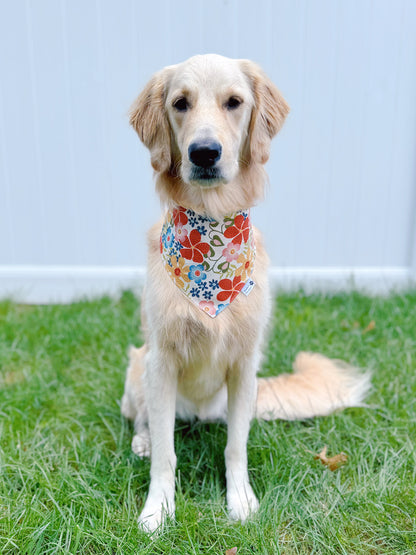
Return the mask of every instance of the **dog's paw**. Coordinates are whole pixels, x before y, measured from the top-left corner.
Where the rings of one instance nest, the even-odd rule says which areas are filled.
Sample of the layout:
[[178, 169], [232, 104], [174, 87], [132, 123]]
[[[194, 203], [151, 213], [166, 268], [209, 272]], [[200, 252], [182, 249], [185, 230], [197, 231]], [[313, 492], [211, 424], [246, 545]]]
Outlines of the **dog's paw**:
[[150, 457], [151, 453], [151, 445], [149, 431], [147, 430], [141, 432], [133, 437], [131, 445], [132, 451], [137, 455], [142, 458], [146, 457]]
[[175, 508], [173, 503], [168, 504], [164, 503], [152, 503], [148, 500], [146, 503], [144, 508], [138, 519], [138, 525], [141, 530], [147, 533], [152, 533], [161, 530], [166, 522], [167, 518], [174, 518], [175, 512]]
[[233, 520], [244, 522], [253, 514], [259, 509], [259, 503], [250, 485], [248, 483], [244, 488], [236, 489], [233, 491], [227, 493], [227, 500], [229, 517]]

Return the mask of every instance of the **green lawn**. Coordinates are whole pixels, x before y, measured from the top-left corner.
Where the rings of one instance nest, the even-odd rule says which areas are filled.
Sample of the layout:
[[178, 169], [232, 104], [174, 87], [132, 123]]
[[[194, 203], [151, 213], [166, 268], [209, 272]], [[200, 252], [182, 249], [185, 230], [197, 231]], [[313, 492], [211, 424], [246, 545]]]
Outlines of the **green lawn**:
[[[138, 300], [128, 291], [117, 301], [106, 298], [64, 306], [22, 306], [7, 302], [0, 303], [0, 554], [75, 553], [222, 554], [236, 545], [238, 555], [249, 554], [335, 553], [390, 554], [416, 553], [416, 447], [416, 293], [372, 299], [354, 293], [330, 297], [296, 294], [278, 296], [263, 372], [269, 375], [289, 370], [296, 353], [301, 349], [318, 351], [373, 370], [373, 389], [368, 399], [369, 407], [350, 409], [336, 415], [300, 422], [253, 422], [248, 449], [252, 485], [262, 503], [258, 515], [246, 525], [229, 523], [226, 515], [223, 453], [226, 439], [226, 428], [222, 424], [178, 423], [175, 438], [178, 459], [177, 482], [177, 520], [151, 539], [139, 531], [135, 523], [149, 486], [149, 462], [137, 459], [130, 450], [132, 426], [120, 416], [119, 401], [122, 396], [128, 344], [140, 344]], [[329, 455], [346, 452], [348, 463], [333, 473], [312, 457], [327, 444]]]

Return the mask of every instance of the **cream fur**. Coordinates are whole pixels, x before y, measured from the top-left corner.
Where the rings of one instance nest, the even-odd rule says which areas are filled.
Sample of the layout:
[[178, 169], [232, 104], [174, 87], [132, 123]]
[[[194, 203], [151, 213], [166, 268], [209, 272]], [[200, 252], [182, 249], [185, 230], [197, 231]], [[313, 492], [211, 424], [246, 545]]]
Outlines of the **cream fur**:
[[[251, 418], [301, 418], [327, 414], [335, 409], [360, 403], [369, 386], [368, 375], [361, 376], [345, 364], [337, 363], [322, 356], [303, 353], [296, 358], [295, 373], [266, 380], [256, 378], [270, 312], [270, 300], [267, 276], [268, 258], [259, 232], [255, 230], [257, 255], [253, 275], [256, 285], [249, 296], [239, 295], [230, 306], [213, 320], [186, 299], [167, 274], [162, 264], [159, 249], [160, 221], [148, 233], [148, 277], [143, 302], [143, 325], [146, 342], [141, 349], [130, 348], [130, 358], [121, 410], [126, 417], [134, 420], [135, 433], [131, 449], [140, 456], [151, 456], [151, 482], [147, 499], [138, 521], [145, 530], [153, 531], [163, 524], [167, 516], [174, 516], [174, 481], [176, 461], [173, 440], [175, 415], [182, 418], [224, 419], [228, 426], [228, 438], [225, 452], [228, 508], [231, 518], [244, 521], [259, 506], [248, 480], [246, 446]], [[262, 198], [265, 179], [263, 165], [268, 159], [270, 142], [283, 123], [289, 109], [281, 94], [256, 64], [245, 60], [232, 60], [215, 55], [195, 56], [180, 65], [167, 67], [153, 77], [132, 107], [131, 123], [150, 152], [156, 175], [156, 190], [166, 205], [178, 204], [218, 219], [231, 212], [251, 207]], [[206, 138], [218, 140], [222, 147], [218, 180], [208, 183], [193, 179], [188, 147], [192, 141]], [[189, 107], [182, 113], [174, 110], [177, 97], [186, 97]], [[236, 110], [227, 108], [227, 101], [233, 95], [242, 101]]]

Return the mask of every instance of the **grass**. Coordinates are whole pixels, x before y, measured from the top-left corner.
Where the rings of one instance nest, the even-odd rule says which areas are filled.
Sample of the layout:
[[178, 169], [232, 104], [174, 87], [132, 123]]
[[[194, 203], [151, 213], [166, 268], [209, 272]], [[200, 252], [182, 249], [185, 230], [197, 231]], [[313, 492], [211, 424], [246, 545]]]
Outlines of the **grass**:
[[[246, 525], [229, 523], [226, 515], [223, 453], [227, 430], [222, 424], [178, 423], [175, 438], [178, 459], [177, 482], [177, 520], [157, 536], [149, 537], [138, 531], [136, 520], [149, 486], [149, 462], [139, 460], [130, 451], [132, 428], [119, 414], [128, 344], [139, 344], [139, 301], [128, 291], [118, 301], [107, 298], [64, 306], [22, 306], [9, 302], [0, 303], [0, 553], [5, 554], [83, 553], [88, 554], [222, 554], [236, 545], [239, 554], [399, 554], [416, 553], [415, 498], [416, 468], [416, 293], [371, 299], [354, 293], [330, 297], [296, 294], [279, 296], [263, 369], [265, 376], [289, 370], [296, 353], [302, 349], [318, 351], [334, 357], [341, 357], [374, 371], [373, 390], [368, 399], [370, 407], [350, 409], [333, 416], [300, 422], [253, 422], [248, 449], [252, 485], [261, 501], [260, 513]], [[328, 454], [347, 453], [349, 462], [333, 473], [312, 457], [328, 444]]]

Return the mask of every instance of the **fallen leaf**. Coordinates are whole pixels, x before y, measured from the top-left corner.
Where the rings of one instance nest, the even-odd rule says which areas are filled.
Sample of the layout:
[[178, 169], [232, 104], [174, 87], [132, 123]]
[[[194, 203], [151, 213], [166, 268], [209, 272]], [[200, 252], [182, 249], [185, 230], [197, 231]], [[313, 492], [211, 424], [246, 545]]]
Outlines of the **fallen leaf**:
[[363, 334], [373, 330], [374, 328], [375, 330], [376, 325], [374, 320], [372, 320], [362, 332]]
[[234, 547], [226, 551], [225, 555], [236, 555], [237, 553], [237, 547]]
[[321, 463], [328, 467], [332, 472], [347, 462], [347, 455], [342, 452], [339, 454], [329, 457], [326, 456], [327, 452], [327, 446], [325, 446], [320, 453], [314, 456], [315, 459], [320, 459]]

